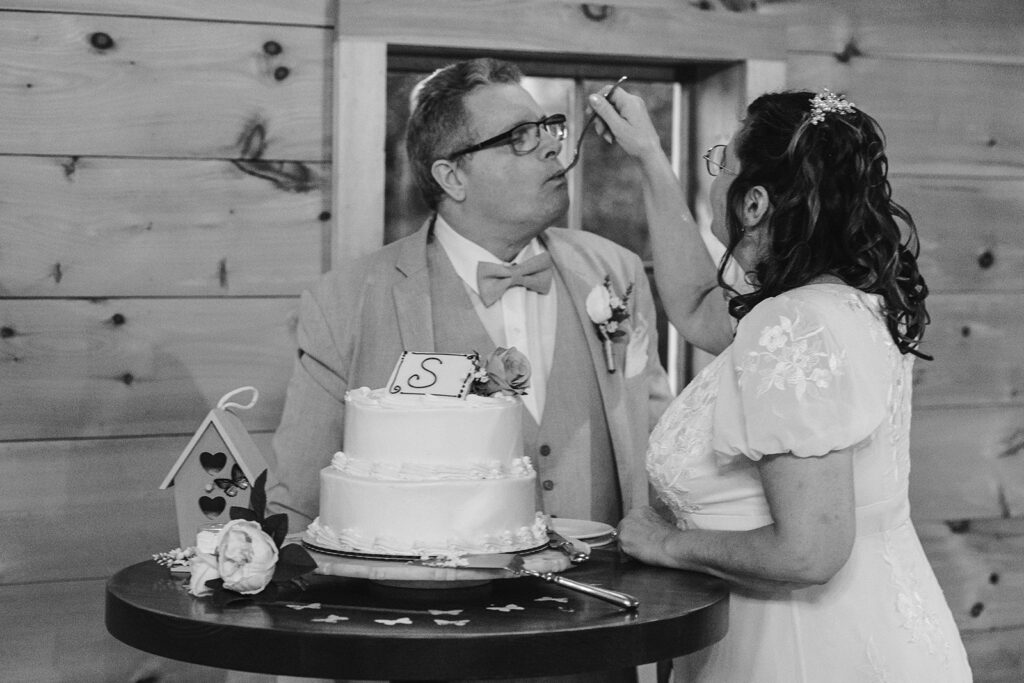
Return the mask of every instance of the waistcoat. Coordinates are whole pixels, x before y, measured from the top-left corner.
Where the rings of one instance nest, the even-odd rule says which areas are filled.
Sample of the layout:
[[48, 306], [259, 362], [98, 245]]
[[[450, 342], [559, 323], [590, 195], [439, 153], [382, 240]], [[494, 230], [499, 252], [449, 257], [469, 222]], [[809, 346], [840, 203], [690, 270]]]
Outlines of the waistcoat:
[[[558, 300], [558, 312], [553, 361], [541, 423], [537, 423], [527, 410], [523, 410], [524, 450], [537, 471], [537, 504], [544, 512], [556, 516], [599, 521], [614, 525], [622, 518], [621, 500], [610, 437], [593, 364], [585, 335], [592, 331], [583, 329], [556, 266], [553, 271]], [[428, 244], [428, 267], [430, 271], [432, 319], [436, 352], [466, 353], [477, 350], [484, 357], [496, 347], [477, 316], [465, 287], [439, 244]]]

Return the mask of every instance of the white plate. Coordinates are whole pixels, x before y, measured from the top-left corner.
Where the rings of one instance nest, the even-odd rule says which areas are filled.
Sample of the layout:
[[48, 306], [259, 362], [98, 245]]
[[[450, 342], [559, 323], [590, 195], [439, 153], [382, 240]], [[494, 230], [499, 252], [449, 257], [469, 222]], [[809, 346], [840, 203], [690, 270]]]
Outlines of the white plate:
[[604, 523], [594, 521], [564, 518], [559, 517], [551, 519], [552, 529], [562, 535], [586, 541], [592, 545], [598, 545], [613, 539], [615, 532], [614, 527]]

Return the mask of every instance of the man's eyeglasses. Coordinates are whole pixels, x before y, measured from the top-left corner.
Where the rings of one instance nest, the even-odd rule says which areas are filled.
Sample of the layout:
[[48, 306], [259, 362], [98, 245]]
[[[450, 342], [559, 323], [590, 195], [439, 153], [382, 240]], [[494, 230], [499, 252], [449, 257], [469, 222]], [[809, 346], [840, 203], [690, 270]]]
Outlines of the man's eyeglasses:
[[723, 165], [725, 154], [727, 147], [725, 144], [719, 144], [710, 148], [702, 157], [705, 160], [707, 172], [713, 177], [719, 175], [720, 171], [733, 175], [737, 175], [737, 172]]
[[565, 140], [566, 134], [566, 117], [562, 114], [556, 114], [542, 118], [538, 121], [522, 123], [500, 134], [478, 143], [460, 150], [448, 156], [450, 160], [463, 155], [506, 144], [510, 145], [514, 153], [518, 155], [525, 155], [537, 149], [541, 141], [541, 130], [545, 131], [559, 141]]

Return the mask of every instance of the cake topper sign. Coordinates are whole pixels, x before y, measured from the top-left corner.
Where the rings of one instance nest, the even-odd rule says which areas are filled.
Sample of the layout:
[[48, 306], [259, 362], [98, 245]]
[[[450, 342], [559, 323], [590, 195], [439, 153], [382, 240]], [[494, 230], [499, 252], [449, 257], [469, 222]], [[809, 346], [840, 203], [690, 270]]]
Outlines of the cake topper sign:
[[431, 353], [406, 351], [402, 353], [388, 383], [388, 392], [392, 394], [426, 394], [464, 398], [468, 392], [477, 368], [474, 360], [475, 354]]

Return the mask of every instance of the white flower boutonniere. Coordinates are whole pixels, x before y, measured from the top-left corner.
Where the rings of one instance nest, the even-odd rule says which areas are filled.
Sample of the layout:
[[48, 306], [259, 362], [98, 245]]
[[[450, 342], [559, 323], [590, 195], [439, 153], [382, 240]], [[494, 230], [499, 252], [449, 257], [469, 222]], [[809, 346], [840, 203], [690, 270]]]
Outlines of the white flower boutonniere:
[[633, 283], [629, 284], [624, 294], [620, 296], [615, 293], [612, 287], [610, 277], [606, 276], [602, 284], [595, 287], [589, 294], [586, 300], [586, 308], [589, 316], [595, 327], [602, 342], [607, 370], [611, 373], [616, 371], [612, 348], [612, 341], [626, 333], [621, 324], [630, 317], [627, 309], [628, 301], [633, 289]]

